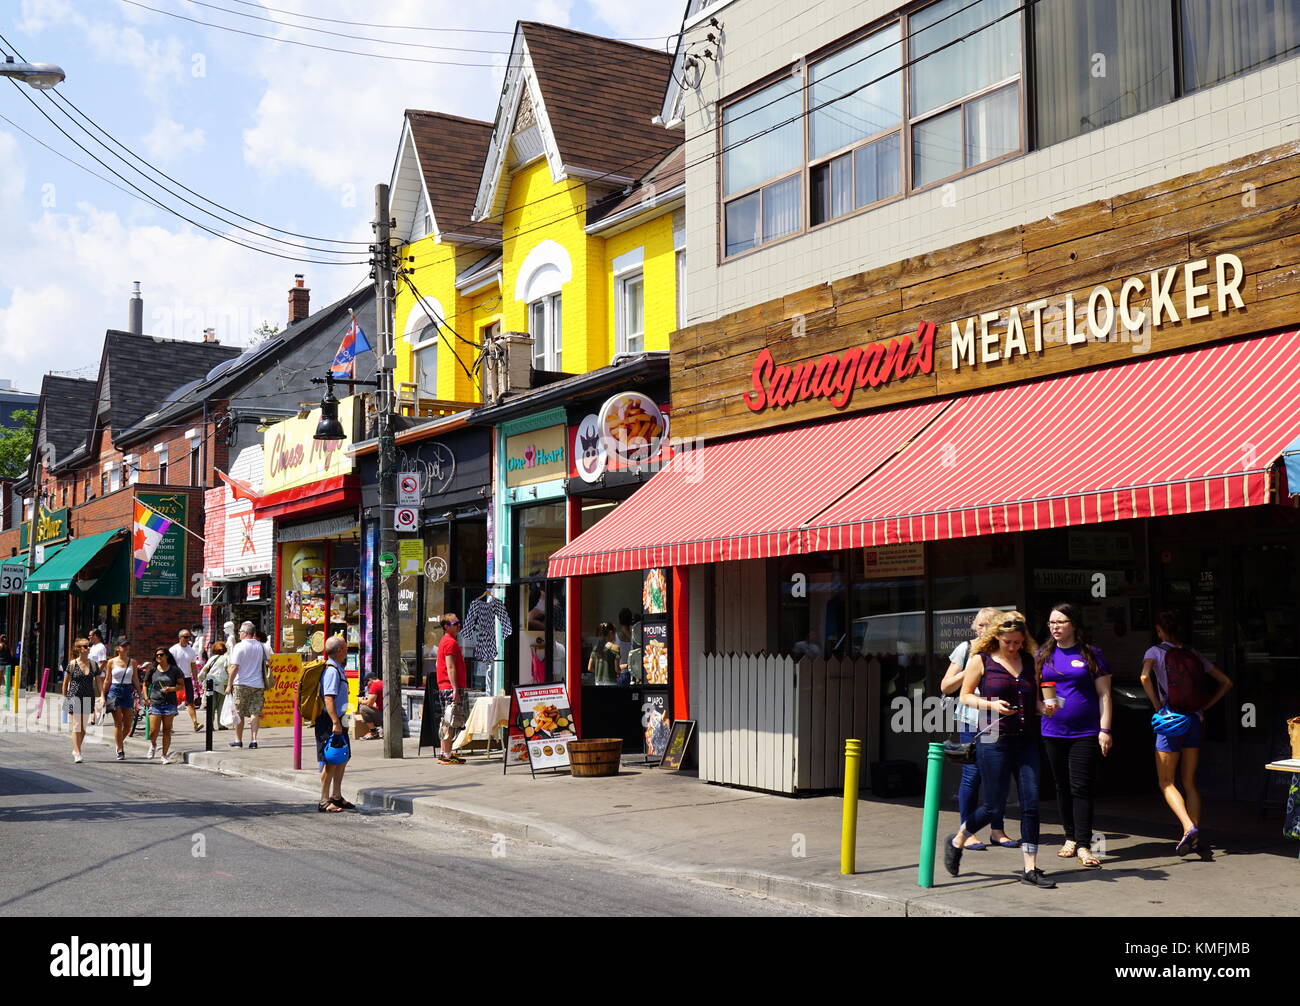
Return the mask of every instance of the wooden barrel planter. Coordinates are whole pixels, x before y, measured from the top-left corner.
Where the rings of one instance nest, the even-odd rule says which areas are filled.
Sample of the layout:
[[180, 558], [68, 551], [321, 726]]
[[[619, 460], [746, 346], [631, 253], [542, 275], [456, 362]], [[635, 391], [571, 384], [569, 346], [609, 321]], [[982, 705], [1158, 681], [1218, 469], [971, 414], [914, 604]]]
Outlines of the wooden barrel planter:
[[606, 739], [575, 740], [568, 743], [572, 775], [576, 777], [588, 777], [615, 776], [619, 771], [623, 742], [620, 738]]

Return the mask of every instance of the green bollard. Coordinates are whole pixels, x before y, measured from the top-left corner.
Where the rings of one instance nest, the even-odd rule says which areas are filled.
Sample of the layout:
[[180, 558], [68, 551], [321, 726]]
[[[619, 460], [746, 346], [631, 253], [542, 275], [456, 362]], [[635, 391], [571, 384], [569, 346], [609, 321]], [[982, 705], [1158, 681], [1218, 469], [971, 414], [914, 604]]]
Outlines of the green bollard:
[[930, 743], [928, 747], [926, 784], [918, 877], [918, 885], [923, 888], [934, 887], [934, 869], [943, 772], [943, 743]]

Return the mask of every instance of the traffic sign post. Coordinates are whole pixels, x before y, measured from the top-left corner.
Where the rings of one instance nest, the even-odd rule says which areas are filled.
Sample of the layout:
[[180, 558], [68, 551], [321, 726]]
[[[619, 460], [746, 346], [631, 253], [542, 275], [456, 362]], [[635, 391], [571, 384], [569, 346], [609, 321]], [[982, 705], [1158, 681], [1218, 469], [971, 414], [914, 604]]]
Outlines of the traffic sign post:
[[402, 507], [418, 507], [421, 501], [420, 486], [420, 477], [418, 473], [397, 473], [397, 504]]
[[419, 530], [419, 508], [411, 506], [398, 506], [394, 512], [394, 530], [399, 533], [404, 532], [415, 532]]

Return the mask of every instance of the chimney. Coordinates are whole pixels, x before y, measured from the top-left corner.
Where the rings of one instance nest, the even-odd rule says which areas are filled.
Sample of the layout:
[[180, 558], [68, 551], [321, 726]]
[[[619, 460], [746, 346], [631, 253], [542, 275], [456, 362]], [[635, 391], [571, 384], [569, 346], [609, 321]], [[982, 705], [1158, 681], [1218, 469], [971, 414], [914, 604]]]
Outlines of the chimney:
[[295, 274], [293, 287], [289, 289], [289, 301], [288, 322], [289, 326], [308, 317], [310, 312], [309, 308], [310, 290], [304, 286], [304, 278], [302, 274]]
[[533, 337], [526, 333], [506, 332], [489, 338], [485, 350], [487, 365], [485, 369], [484, 397], [487, 404], [495, 404], [507, 395], [520, 393], [530, 390]]
[[132, 334], [139, 335], [143, 334], [143, 304], [139, 280], [133, 283], [133, 291], [129, 303], [129, 314], [128, 331]]
[[215, 337], [215, 328], [206, 328], [203, 332], [203, 339], [204, 343], [219, 345], [219, 340]]

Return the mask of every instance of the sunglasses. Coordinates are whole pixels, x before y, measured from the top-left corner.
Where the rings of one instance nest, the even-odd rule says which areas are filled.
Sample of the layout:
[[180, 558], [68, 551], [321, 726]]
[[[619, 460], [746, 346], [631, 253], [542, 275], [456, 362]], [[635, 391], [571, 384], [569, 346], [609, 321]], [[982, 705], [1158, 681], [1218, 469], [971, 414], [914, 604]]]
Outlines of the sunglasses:
[[450, 621], [446, 623], [446, 627], [457, 627], [461, 625], [461, 623], [458, 619], [454, 621]]
[[1022, 621], [1016, 620], [1002, 623], [999, 627], [999, 631], [1020, 631], [1022, 632], [1026, 630], [1026, 623]]

